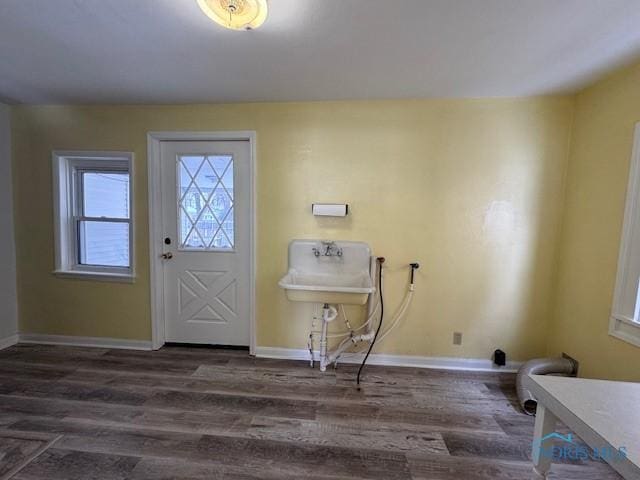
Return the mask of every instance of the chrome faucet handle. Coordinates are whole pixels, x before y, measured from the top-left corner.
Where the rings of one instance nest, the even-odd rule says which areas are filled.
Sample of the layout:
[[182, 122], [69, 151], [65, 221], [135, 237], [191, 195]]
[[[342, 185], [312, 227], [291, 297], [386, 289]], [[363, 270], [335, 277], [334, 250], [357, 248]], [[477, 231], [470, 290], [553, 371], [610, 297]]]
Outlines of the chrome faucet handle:
[[334, 241], [321, 241], [322, 249], [315, 247], [312, 248], [313, 254], [317, 257], [321, 256], [330, 257], [335, 256], [342, 257], [343, 253], [342, 249], [336, 245]]
[[332, 256], [332, 251], [334, 250], [335, 246], [335, 242], [331, 241], [323, 241], [321, 242], [324, 248], [324, 256]]

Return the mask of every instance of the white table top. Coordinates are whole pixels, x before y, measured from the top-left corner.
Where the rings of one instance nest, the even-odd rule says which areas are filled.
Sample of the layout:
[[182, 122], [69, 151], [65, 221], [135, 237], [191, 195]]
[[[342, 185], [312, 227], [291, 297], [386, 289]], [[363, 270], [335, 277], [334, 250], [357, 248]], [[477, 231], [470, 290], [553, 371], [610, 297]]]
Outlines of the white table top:
[[602, 447], [603, 441], [613, 448], [626, 447], [628, 463], [621, 468], [626, 472], [631, 472], [631, 476], [625, 478], [640, 478], [633, 475], [640, 474], [640, 383], [621, 382], [541, 375], [530, 375], [526, 382], [535, 397], [588, 444], [592, 447]]

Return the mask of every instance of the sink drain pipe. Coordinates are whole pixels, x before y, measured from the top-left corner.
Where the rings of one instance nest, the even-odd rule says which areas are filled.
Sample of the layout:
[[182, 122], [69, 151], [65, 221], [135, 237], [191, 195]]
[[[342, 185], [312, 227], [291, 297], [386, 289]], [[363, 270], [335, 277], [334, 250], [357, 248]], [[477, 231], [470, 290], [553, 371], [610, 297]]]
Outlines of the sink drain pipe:
[[530, 375], [546, 375], [550, 374], [557, 375], [574, 376], [577, 371], [577, 365], [573, 360], [566, 358], [541, 358], [530, 360], [522, 365], [517, 373], [516, 384], [517, 395], [521, 406], [524, 412], [528, 415], [535, 415], [537, 407], [537, 401], [530, 391], [524, 386], [524, 379]]
[[327, 361], [328, 328], [328, 324], [337, 318], [338, 313], [336, 308], [328, 304], [324, 304], [323, 308], [322, 319], [322, 331], [320, 343], [320, 371], [325, 371], [328, 364]]

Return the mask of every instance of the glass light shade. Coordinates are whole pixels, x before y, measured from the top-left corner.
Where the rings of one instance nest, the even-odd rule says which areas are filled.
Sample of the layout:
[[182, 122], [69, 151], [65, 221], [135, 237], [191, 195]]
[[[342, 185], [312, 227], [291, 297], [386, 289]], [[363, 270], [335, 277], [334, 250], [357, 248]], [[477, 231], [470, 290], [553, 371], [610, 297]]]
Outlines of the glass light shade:
[[268, 10], [267, 5], [267, 0], [197, 0], [199, 6], [205, 14], [215, 22], [227, 28], [235, 30], [249, 30], [254, 29], [263, 24], [267, 17]]

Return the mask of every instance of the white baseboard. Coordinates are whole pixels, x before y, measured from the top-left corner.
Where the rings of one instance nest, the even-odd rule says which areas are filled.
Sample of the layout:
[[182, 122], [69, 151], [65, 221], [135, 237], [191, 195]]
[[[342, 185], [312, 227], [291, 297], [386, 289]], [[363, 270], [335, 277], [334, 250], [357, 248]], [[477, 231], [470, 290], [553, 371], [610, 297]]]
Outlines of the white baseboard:
[[[383, 354], [371, 354], [367, 362], [372, 365], [395, 366], [453, 370], [513, 373], [517, 371], [523, 362], [510, 361], [503, 367], [495, 366], [490, 359], [480, 359], [449, 357], [433, 357]], [[309, 350], [304, 349], [294, 349], [257, 346], [256, 351], [256, 357], [299, 360], [310, 360]], [[339, 363], [361, 363], [365, 354], [346, 354], [340, 358]], [[320, 357], [317, 351], [315, 355], [316, 360]]]
[[18, 338], [20, 343], [74, 346], [119, 349], [144, 350], [152, 350], [152, 342], [148, 341], [121, 339], [101, 337], [88, 337], [74, 336], [52, 335], [28, 334], [19, 334]]
[[[455, 357], [435, 357], [381, 354], [371, 354], [367, 362], [372, 365], [411, 367], [453, 370], [515, 373], [523, 362], [508, 361], [505, 367], [496, 367], [490, 359], [459, 358]], [[152, 350], [152, 341], [119, 339], [102, 337], [90, 337], [32, 334], [19, 334], [0, 340], [0, 350], [18, 343], [57, 345], [140, 350]], [[269, 358], [299, 360], [309, 360], [309, 351], [305, 349], [295, 349], [257, 346], [255, 355], [260, 358]], [[340, 358], [339, 363], [361, 363], [365, 354], [346, 354]], [[314, 355], [319, 359], [319, 352]]]
[[7, 348], [14, 345], [18, 343], [19, 337], [17, 334], [6, 337], [0, 339], [0, 350]]

